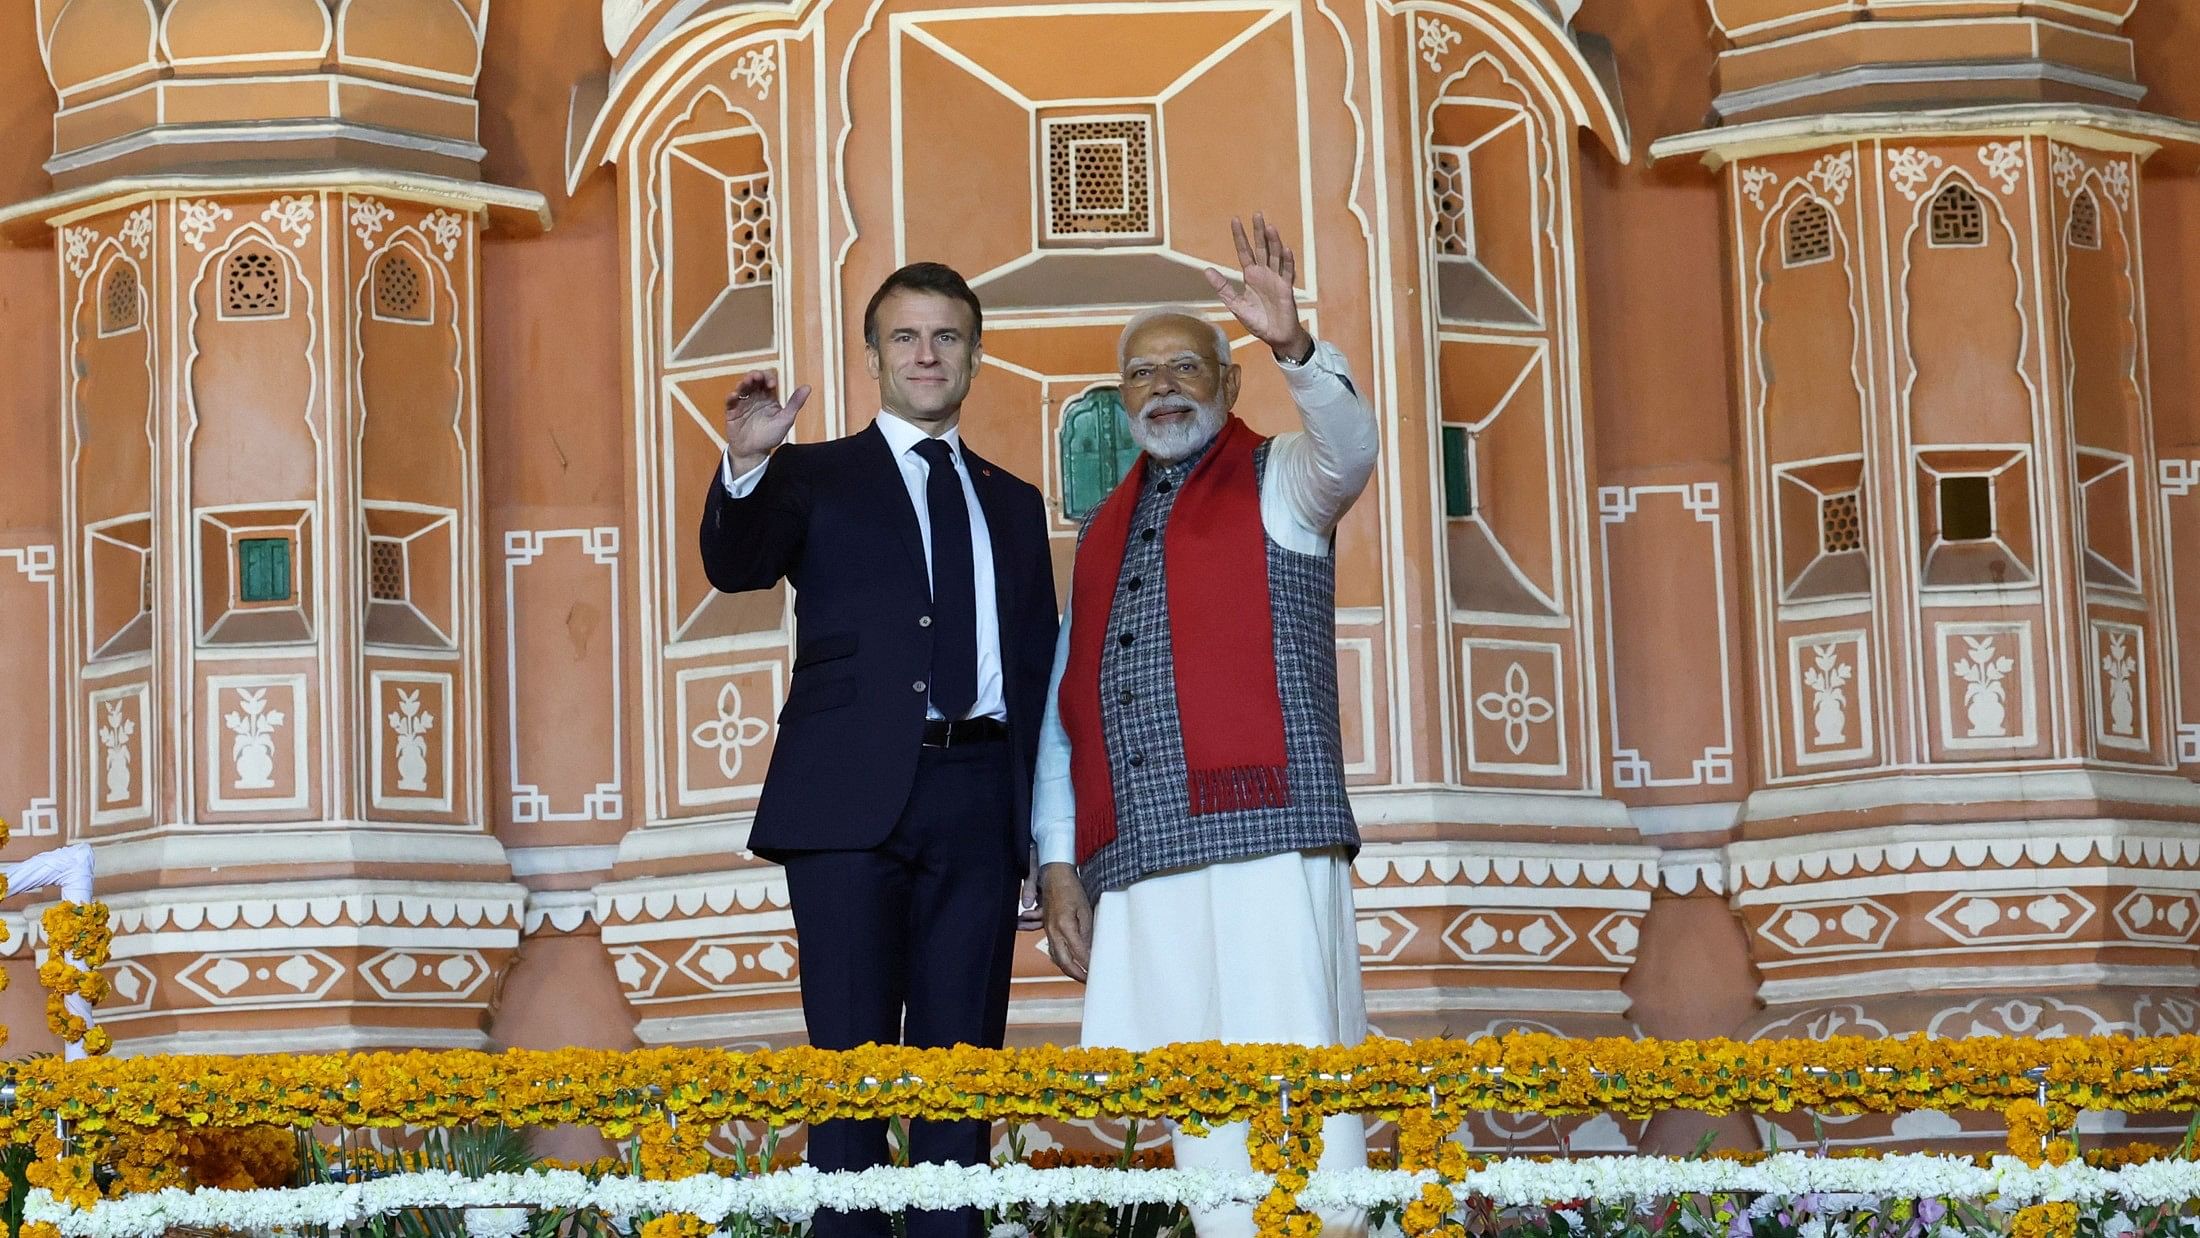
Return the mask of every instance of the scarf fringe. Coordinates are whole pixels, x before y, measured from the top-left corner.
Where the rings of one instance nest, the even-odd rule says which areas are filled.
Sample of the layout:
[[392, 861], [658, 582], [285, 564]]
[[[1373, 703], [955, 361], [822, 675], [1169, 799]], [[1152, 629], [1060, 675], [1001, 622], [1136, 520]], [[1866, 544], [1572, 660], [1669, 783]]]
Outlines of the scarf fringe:
[[1269, 808], [1287, 808], [1291, 803], [1285, 768], [1278, 766], [1237, 766], [1190, 771], [1188, 782], [1190, 813], [1195, 816]]

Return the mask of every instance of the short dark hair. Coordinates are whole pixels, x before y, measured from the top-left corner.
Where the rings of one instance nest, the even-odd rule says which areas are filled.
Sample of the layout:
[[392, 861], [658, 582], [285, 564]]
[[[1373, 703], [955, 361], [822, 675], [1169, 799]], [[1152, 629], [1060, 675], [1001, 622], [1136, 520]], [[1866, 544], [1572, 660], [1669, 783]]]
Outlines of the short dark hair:
[[919, 262], [904, 266], [887, 277], [870, 299], [864, 314], [863, 332], [866, 345], [875, 348], [877, 344], [877, 312], [885, 298], [898, 291], [912, 291], [947, 297], [961, 302], [969, 308], [973, 319], [973, 339], [982, 338], [983, 314], [979, 299], [959, 273], [947, 265], [935, 262]]

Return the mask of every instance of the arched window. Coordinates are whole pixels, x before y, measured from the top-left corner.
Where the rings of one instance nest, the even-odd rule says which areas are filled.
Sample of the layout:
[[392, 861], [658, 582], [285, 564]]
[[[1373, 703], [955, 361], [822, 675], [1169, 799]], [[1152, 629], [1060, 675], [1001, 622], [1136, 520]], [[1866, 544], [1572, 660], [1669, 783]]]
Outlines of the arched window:
[[1076, 397], [1065, 407], [1059, 436], [1062, 506], [1065, 519], [1079, 520], [1099, 505], [1138, 457], [1138, 449], [1131, 435], [1118, 388], [1096, 387]]
[[375, 264], [373, 293], [375, 317], [401, 322], [426, 323], [432, 319], [432, 305], [421, 270], [411, 256], [401, 250], [393, 249], [382, 256]]
[[2080, 189], [2073, 202], [2067, 232], [2069, 246], [2073, 248], [2097, 250], [2101, 247], [2101, 222], [2098, 202], [2090, 187]]
[[287, 291], [281, 263], [270, 251], [257, 246], [250, 246], [231, 253], [224, 262], [221, 279], [222, 297], [222, 318], [283, 317], [287, 315]]
[[1975, 193], [1962, 184], [1950, 184], [1936, 195], [1931, 203], [1929, 217], [1929, 242], [1934, 247], [1979, 247], [1985, 244], [1984, 206]]
[[1806, 266], [1830, 260], [1833, 254], [1831, 214], [1823, 204], [1815, 200], [1806, 200], [1789, 214], [1784, 229], [1784, 265], [1788, 267]]
[[113, 335], [135, 330], [140, 326], [140, 282], [135, 269], [123, 262], [117, 262], [110, 270], [104, 282], [101, 295], [99, 331], [101, 335]]

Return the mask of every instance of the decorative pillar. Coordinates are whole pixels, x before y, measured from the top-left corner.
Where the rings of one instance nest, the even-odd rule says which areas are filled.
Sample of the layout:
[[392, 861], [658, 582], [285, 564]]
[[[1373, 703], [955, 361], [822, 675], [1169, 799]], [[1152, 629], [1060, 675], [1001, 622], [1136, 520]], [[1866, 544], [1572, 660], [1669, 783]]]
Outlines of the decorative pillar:
[[60, 270], [63, 373], [61, 604], [65, 833], [96, 846], [102, 899], [115, 908], [114, 994], [101, 1013], [121, 1052], [481, 1045], [483, 1015], [520, 936], [522, 895], [485, 825], [482, 583], [476, 366], [478, 238], [487, 213], [539, 228], [541, 197], [480, 183], [474, 86], [487, 0], [330, 6], [318, 0], [195, 0], [68, 6], [40, 0], [38, 30], [57, 95], [52, 194], [0, 212], [0, 226], [19, 238], [52, 230]]
[[[1756, 1036], [2169, 1033], [2195, 1030], [2196, 1004], [2178, 995], [2200, 978], [2200, 789], [2179, 771], [2170, 557], [2149, 395], [2139, 209], [2146, 158], [2165, 144], [2200, 141], [2200, 128], [2137, 111], [2124, 5], [1969, 4], [1958, 18], [1869, 3], [1836, 10], [1712, 1], [1721, 34], [1719, 127], [1656, 142], [1655, 156], [1699, 155], [1721, 172], [1729, 222], [1756, 765], [1763, 775], [1728, 854], [1731, 901], [1745, 921], [1762, 980]], [[1960, 1134], [1955, 1117], [1915, 1116], [1899, 1122], [1843, 1122], [1835, 1142]]]

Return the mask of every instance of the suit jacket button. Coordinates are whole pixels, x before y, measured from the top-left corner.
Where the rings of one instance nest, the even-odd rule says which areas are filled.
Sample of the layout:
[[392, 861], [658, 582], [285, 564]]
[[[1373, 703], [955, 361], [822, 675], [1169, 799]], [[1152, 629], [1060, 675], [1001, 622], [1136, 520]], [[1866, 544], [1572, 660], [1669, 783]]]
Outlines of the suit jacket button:
[[913, 683], [912, 687], [914, 691], [921, 693], [925, 691], [927, 686], [925, 682], [920, 680]]
[[917, 624], [921, 627], [928, 628], [931, 626], [933, 621], [930, 615], [920, 617]]

